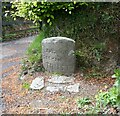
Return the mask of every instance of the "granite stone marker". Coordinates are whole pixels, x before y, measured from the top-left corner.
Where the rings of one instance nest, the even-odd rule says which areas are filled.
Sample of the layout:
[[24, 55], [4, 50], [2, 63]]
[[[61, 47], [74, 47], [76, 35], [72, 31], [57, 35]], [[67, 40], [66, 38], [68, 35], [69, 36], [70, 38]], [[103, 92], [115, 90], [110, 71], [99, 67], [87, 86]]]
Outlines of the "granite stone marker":
[[42, 41], [42, 55], [43, 65], [45, 69], [49, 72], [53, 73], [57, 73], [67, 75], [72, 75], [70, 74], [74, 73], [75, 63], [75, 57], [74, 53], [75, 45], [75, 41], [71, 39], [64, 37], [50, 37], [52, 38], [47, 38]]

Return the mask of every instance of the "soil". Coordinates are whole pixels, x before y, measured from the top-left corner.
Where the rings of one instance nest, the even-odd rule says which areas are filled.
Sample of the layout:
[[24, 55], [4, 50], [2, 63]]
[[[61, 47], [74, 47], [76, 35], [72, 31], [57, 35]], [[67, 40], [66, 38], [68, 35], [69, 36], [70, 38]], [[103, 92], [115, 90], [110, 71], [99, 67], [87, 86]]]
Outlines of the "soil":
[[84, 77], [81, 77], [79, 73], [76, 73], [75, 76], [76, 79], [74, 80], [78, 83], [80, 83], [80, 92], [76, 94], [72, 93], [65, 93], [61, 92], [51, 93], [43, 89], [41, 90], [32, 90], [25, 88], [23, 88], [23, 85], [26, 81], [26, 83], [30, 84], [35, 77], [40, 76], [44, 76], [47, 81], [49, 75], [41, 72], [33, 75], [34, 76], [26, 75], [26, 77], [24, 81], [21, 81], [19, 78], [20, 65], [19, 67], [15, 68], [15, 72], [11, 74], [11, 75], [4, 78], [3, 77], [2, 86], [2, 95], [4, 99], [5, 105], [6, 106], [3, 113], [8, 114], [42, 114], [42, 113], [46, 114], [50, 113], [54, 114], [63, 113], [73, 113], [84, 112], [79, 109], [77, 105], [77, 101], [79, 98], [88, 97], [94, 100], [95, 95], [101, 90], [104, 91], [108, 90], [113, 84], [115, 80], [109, 77], [103, 78], [98, 79], [94, 78], [85, 79]]

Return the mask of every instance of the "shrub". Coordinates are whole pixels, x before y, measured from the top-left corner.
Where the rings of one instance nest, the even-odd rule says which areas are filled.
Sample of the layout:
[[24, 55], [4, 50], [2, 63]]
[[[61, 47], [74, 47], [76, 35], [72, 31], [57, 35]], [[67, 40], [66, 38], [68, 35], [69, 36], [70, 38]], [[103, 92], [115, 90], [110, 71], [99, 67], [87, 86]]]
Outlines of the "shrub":
[[27, 50], [26, 54], [28, 55], [28, 60], [32, 63], [39, 62], [41, 59], [41, 52], [42, 48], [41, 47], [41, 43], [44, 38], [44, 33], [41, 31], [40, 33], [30, 45]]
[[45, 70], [44, 69], [42, 65], [42, 56], [41, 51], [42, 47], [41, 49], [41, 43], [44, 38], [44, 33], [43, 32], [39, 32], [41, 33], [37, 36], [36, 36], [35, 40], [31, 43], [27, 50], [26, 54], [27, 56], [25, 60], [24, 58], [22, 65], [22, 69], [23, 71], [27, 71], [30, 70], [30, 72], [41, 71]]
[[96, 106], [98, 110], [99, 108], [99, 111], [105, 111], [103, 110], [107, 107], [114, 107], [115, 109], [115, 107], [119, 108], [120, 104], [120, 94], [119, 90], [120, 86], [120, 69], [117, 69], [113, 72], [115, 72], [116, 79], [115, 83], [112, 88], [111, 88], [107, 91], [106, 92], [102, 92], [98, 93], [99, 94], [95, 96], [96, 100]]
[[102, 91], [101, 91], [96, 95], [95, 96], [95, 100], [91, 100], [88, 98], [83, 98], [78, 100], [77, 105], [78, 103], [78, 108], [80, 108], [84, 109], [84, 105], [94, 102], [95, 102], [94, 105], [91, 106], [90, 104], [87, 110], [87, 113], [104, 113], [106, 112], [107, 114], [106, 110], [108, 111], [110, 111], [106, 109], [113, 108], [117, 108], [118, 111], [120, 107], [120, 89], [119, 91], [120, 87], [120, 69], [116, 69], [115, 72], [116, 80], [114, 85], [109, 90], [104, 92]]

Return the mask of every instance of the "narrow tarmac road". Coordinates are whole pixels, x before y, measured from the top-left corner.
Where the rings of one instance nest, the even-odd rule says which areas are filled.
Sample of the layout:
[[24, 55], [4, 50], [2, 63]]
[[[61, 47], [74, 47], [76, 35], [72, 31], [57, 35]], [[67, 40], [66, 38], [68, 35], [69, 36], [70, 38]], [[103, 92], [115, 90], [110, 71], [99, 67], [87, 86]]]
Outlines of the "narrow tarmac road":
[[2, 94], [1, 96], [2, 92], [2, 88], [1, 86], [2, 82], [2, 78], [6, 77], [13, 73], [17, 70], [18, 70], [18, 68], [21, 62], [21, 60], [25, 55], [25, 53], [30, 43], [34, 40], [37, 35], [35, 36], [34, 36], [23, 38], [21, 39], [8, 42], [6, 42], [0, 43], [0, 49], [1, 47], [0, 51], [1, 55], [0, 53], [0, 62], [1, 66], [0, 64], [1, 68], [0, 66], [1, 69], [0, 74], [1, 72], [0, 77], [0, 114], [3, 112], [1, 112], [4, 107], [3, 103], [2, 102], [2, 96], [1, 98]]
[[2, 78], [8, 76], [12, 67], [14, 66], [18, 66], [21, 62], [20, 59], [22, 59], [25, 55], [25, 53], [30, 43], [34, 40], [35, 36], [30, 36], [32, 37], [21, 38], [23, 39], [16, 40], [9, 42], [0, 43], [1, 45], [2, 43], [2, 50], [1, 48], [2, 54], [0, 54], [0, 62], [2, 65]]

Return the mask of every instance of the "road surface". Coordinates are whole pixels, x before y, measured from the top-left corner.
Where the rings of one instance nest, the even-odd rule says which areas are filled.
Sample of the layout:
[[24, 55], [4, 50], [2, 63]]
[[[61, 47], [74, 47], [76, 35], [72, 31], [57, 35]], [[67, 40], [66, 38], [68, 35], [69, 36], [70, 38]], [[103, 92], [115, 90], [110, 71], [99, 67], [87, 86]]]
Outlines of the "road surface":
[[30, 43], [34, 40], [36, 36], [30, 36], [32, 37], [21, 38], [23, 39], [15, 40], [13, 41], [0, 43], [0, 65], [1, 63], [0, 68], [0, 75], [1, 73], [0, 78], [0, 116], [2, 112], [1, 112], [4, 107], [4, 105], [2, 101], [2, 88], [1, 86], [2, 82], [2, 78], [4, 78], [10, 75], [10, 74], [15, 72], [17, 68], [20, 64], [21, 63], [21, 59], [25, 56], [25, 53]]

